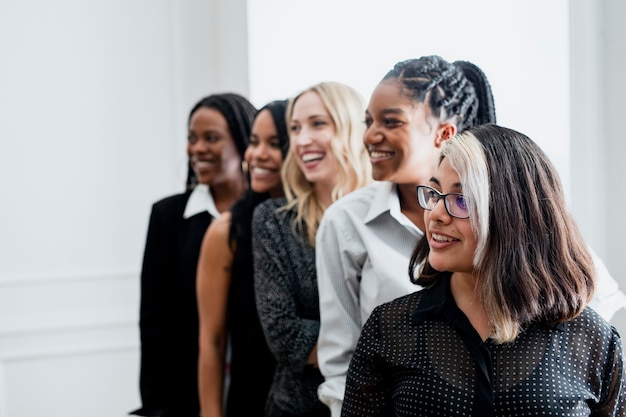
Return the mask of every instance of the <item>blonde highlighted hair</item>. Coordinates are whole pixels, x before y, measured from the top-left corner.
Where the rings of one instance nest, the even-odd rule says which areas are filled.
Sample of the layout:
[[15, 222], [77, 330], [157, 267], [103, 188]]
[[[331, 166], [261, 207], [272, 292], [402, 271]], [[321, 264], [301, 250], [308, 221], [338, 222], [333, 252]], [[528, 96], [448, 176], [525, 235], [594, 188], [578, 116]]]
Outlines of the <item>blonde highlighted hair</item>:
[[[473, 261], [475, 272], [478, 278], [476, 290], [491, 325], [491, 338], [498, 343], [513, 341], [522, 330], [534, 322], [553, 324], [571, 320], [579, 315], [593, 296], [595, 285], [595, 272], [592, 257], [576, 224], [568, 210], [558, 173], [546, 154], [530, 138], [519, 132], [492, 124], [485, 124], [465, 131], [446, 142], [439, 161], [447, 159], [460, 178], [464, 195], [468, 198], [471, 224], [477, 239], [477, 247]], [[429, 247], [426, 239], [421, 239], [412, 256], [409, 269], [414, 283], [427, 286], [446, 275], [446, 271], [436, 271], [428, 261]], [[419, 274], [416, 280], [413, 274], [416, 270]]]
[[[332, 191], [332, 201], [336, 201], [345, 194], [371, 182], [371, 168], [363, 141], [365, 126], [363, 122], [365, 107], [364, 100], [356, 90], [344, 84], [336, 82], [321, 82], [304, 90], [290, 100], [286, 112], [287, 125], [289, 126], [293, 113], [294, 105], [301, 96], [308, 92], [314, 92], [320, 97], [334, 124], [336, 134], [331, 142], [331, 151], [336, 159], [339, 171], [337, 173], [337, 183]], [[315, 247], [315, 235], [325, 209], [319, 201], [314, 190], [314, 185], [307, 180], [297, 163], [294, 146], [290, 148], [281, 171], [282, 178], [287, 204], [283, 209], [296, 211], [293, 225], [295, 234], [305, 235], [309, 244]]]

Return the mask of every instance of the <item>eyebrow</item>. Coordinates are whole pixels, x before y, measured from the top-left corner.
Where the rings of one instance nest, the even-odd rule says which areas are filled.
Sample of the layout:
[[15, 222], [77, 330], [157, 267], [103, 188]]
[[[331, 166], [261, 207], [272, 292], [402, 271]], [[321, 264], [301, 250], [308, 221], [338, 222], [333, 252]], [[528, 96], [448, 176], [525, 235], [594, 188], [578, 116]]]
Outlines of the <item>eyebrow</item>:
[[[268, 140], [272, 140], [279, 139], [278, 134], [274, 134], [274, 135], [267, 136]], [[250, 137], [259, 138], [261, 137], [258, 134], [252, 133], [251, 133]]]
[[[332, 118], [328, 115], [324, 114], [314, 114], [305, 118], [304, 120], [307, 121], [313, 120], [319, 118], [325, 118], [327, 119]], [[290, 121], [290, 123], [300, 123], [299, 119], [292, 118]]]
[[[441, 184], [439, 180], [435, 177], [431, 177], [430, 180], [431, 183], [435, 183], [436, 185], [441, 186]], [[462, 190], [463, 188], [461, 183], [459, 182], [452, 184], [453, 187]]]
[[399, 108], [388, 108], [382, 110], [382, 114], [386, 115], [389, 114], [402, 114], [406, 113], [401, 109]]
[[[398, 108], [385, 108], [387, 109], [384, 109], [380, 112], [384, 115], [393, 114], [403, 114], [405, 113], [402, 109]], [[369, 109], [366, 109], [365, 112], [366, 115], [371, 115]]]

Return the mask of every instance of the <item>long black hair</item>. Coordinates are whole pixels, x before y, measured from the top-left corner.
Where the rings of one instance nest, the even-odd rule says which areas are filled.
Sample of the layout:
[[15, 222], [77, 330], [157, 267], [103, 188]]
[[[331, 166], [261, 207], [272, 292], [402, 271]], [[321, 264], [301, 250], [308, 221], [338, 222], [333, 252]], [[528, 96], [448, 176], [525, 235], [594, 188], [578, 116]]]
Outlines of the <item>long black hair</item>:
[[[234, 250], [234, 264], [251, 263], [252, 249], [251, 245], [252, 221], [252, 215], [256, 206], [270, 197], [268, 193], [256, 193], [249, 187], [243, 197], [234, 204], [231, 210], [231, 224], [229, 234], [229, 240]], [[261, 111], [265, 110], [269, 111], [275, 125], [281, 151], [284, 160], [289, 147], [289, 139], [286, 122], [286, 116], [287, 100], [277, 100], [269, 103], [259, 109], [254, 118], [256, 118]]]

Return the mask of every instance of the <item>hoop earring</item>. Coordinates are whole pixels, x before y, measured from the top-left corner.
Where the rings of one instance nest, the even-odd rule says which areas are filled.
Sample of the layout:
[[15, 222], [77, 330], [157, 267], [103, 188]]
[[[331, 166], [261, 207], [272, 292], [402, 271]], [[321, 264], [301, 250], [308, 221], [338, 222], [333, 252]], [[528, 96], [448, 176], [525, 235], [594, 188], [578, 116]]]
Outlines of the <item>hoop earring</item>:
[[248, 170], [249, 170], [248, 164], [246, 160], [242, 160], [241, 165], [242, 172], [245, 174], [248, 174]]

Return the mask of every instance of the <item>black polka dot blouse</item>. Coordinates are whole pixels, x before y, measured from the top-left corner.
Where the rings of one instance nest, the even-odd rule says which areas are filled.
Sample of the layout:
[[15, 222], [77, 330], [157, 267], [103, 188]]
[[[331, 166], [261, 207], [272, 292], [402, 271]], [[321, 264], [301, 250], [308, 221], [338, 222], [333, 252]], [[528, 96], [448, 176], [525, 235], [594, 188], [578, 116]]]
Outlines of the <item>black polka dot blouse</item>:
[[364, 326], [349, 368], [341, 417], [360, 416], [572, 416], [626, 416], [626, 407], [621, 340], [616, 330], [591, 309], [587, 308], [573, 321], [552, 326], [535, 323], [510, 343], [496, 344], [490, 340], [483, 342], [466, 317], [457, 307], [449, 290], [449, 278], [442, 278], [432, 287], [395, 300], [377, 307]]

